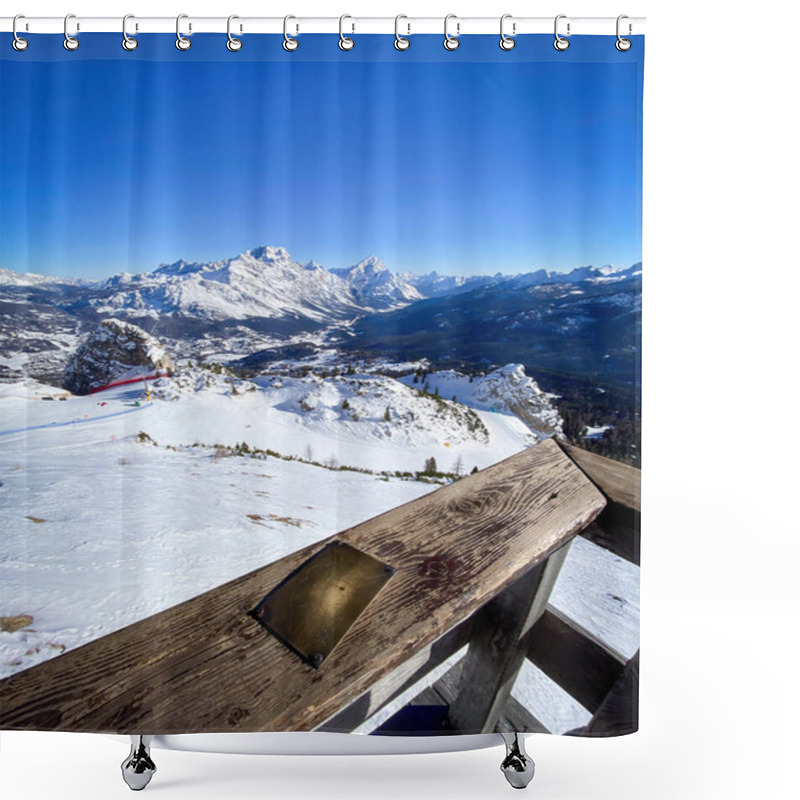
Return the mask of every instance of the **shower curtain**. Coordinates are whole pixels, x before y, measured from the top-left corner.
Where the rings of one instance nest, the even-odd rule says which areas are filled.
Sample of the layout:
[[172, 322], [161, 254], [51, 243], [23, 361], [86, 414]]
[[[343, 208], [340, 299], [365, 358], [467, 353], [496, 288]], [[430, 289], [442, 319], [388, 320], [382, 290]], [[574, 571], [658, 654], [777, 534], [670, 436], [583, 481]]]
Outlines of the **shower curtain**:
[[124, 48], [119, 34], [29, 35], [26, 49], [0, 46], [1, 180], [0, 498], [3, 530], [0, 581], [0, 728], [131, 733], [322, 730], [392, 735], [528, 730], [591, 736], [633, 732], [637, 728], [640, 412], [642, 36], [621, 50], [614, 36], [575, 36], [566, 50], [545, 35], [520, 36], [513, 48], [493, 35], [464, 36], [453, 50], [438, 36], [350, 35], [255, 35], [146, 35]]

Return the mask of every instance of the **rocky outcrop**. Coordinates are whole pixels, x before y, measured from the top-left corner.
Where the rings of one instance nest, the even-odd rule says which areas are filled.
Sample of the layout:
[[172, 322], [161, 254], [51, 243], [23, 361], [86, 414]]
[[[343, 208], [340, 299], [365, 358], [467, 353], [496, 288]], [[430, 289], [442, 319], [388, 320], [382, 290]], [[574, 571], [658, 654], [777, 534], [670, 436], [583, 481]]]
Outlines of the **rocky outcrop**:
[[113, 382], [156, 373], [165, 373], [174, 370], [174, 364], [160, 343], [144, 330], [130, 323], [113, 318], [103, 320], [98, 328], [83, 336], [76, 351], [70, 359], [65, 370], [63, 381], [63, 386], [76, 394], [87, 394], [93, 390]]

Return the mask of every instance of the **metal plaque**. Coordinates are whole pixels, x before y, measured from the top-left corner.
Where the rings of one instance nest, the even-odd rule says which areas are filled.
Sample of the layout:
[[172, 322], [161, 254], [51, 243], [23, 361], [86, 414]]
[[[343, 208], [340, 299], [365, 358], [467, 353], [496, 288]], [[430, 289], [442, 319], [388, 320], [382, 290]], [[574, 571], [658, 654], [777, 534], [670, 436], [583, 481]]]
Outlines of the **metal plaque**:
[[311, 666], [318, 668], [393, 574], [394, 568], [343, 542], [333, 541], [305, 562], [272, 591], [249, 613], [269, 631]]

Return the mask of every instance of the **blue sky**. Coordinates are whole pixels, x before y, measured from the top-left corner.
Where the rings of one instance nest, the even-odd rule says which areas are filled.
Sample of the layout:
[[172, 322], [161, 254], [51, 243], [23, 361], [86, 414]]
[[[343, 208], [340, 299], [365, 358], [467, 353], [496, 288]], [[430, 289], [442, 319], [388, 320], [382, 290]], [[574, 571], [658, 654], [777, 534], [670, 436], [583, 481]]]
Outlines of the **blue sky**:
[[[269, 59], [258, 58], [254, 40], [246, 40], [247, 59], [238, 59], [214, 39], [214, 60], [203, 60], [198, 36], [188, 58], [174, 48], [174, 37], [165, 37], [157, 59], [127, 54], [111, 36], [104, 59], [93, 57], [88, 35], [75, 55], [61, 49], [59, 37], [35, 37], [30, 49], [49, 55], [39, 61], [4, 54], [1, 66], [0, 267], [51, 274], [98, 277], [121, 271], [145, 271], [178, 259], [213, 261], [262, 244], [284, 245], [295, 258], [340, 268], [375, 253], [393, 269], [470, 274], [555, 269], [612, 262], [625, 267], [640, 259], [641, 153], [641, 64], [614, 52], [604, 61], [561, 60], [548, 40], [549, 54], [505, 57], [493, 37], [470, 37], [455, 60], [436, 37], [417, 37], [413, 60], [395, 52], [385, 37], [362, 37], [358, 61], [337, 50], [334, 37], [324, 37], [326, 60], [315, 60], [308, 36], [302, 61], [274, 46]], [[382, 61], [364, 61], [370, 47], [381, 45]]]

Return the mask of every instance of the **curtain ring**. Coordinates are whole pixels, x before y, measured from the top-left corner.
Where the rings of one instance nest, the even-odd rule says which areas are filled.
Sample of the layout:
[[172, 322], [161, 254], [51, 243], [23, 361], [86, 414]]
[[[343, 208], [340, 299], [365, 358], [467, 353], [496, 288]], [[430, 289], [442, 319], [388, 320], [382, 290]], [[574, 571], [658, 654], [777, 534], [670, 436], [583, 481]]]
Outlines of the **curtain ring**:
[[20, 52], [26, 50], [29, 44], [28, 40], [17, 35], [17, 21], [26, 17], [23, 15], [19, 14], [13, 17], [12, 30], [13, 38], [12, 45], [15, 50]]
[[64, 48], [70, 51], [76, 50], [79, 46], [79, 42], [77, 38], [69, 35], [68, 28], [68, 23], [71, 18], [76, 18], [76, 14], [66, 14], [64, 21], [64, 40], [63, 44]]
[[[448, 32], [448, 23], [451, 18], [457, 18], [457, 14], [449, 14], [445, 17], [444, 24], [444, 31], [445, 37], [444, 42], [444, 46], [447, 50], [452, 51], [456, 50], [460, 45], [459, 38], [451, 36]], [[459, 26], [457, 23], [457, 33]]]
[[191, 41], [188, 37], [183, 37], [180, 31], [180, 23], [182, 18], [188, 18], [188, 14], [179, 14], [176, 19], [176, 48], [182, 51], [188, 50], [191, 46]]
[[231, 31], [231, 21], [240, 18], [236, 15], [232, 15], [228, 17], [227, 28], [227, 33], [228, 39], [226, 46], [229, 51], [234, 52], [241, 50], [243, 43], [241, 39], [232, 36]]
[[[618, 50], [622, 52], [628, 51], [632, 47], [632, 43], [630, 39], [625, 38], [620, 35], [620, 24], [621, 20], [630, 18], [626, 15], [621, 15], [617, 18], [616, 27], [616, 32], [617, 40], [615, 45]], [[629, 34], [631, 30], [630, 23], [629, 25]]]
[[[564, 51], [568, 49], [570, 45], [569, 39], [560, 36], [558, 29], [560, 19], [566, 19], [568, 15], [560, 14], [555, 17], [554, 28], [555, 39], [554, 44], [555, 49], [559, 51]], [[569, 35], [571, 25], [568, 21], [567, 26], [567, 35]]]
[[[410, 46], [410, 39], [399, 35], [399, 19], [407, 19], [406, 15], [400, 14], [395, 19], [395, 39], [394, 46], [399, 51], [407, 50]], [[410, 24], [408, 24], [408, 35], [410, 35]]]
[[[512, 14], [503, 14], [500, 20], [500, 40], [499, 44], [500, 48], [506, 51], [512, 50], [515, 47], [516, 43], [514, 38], [505, 35], [504, 30], [504, 23], [507, 18], [512, 18]], [[512, 31], [515, 31], [515, 24], [512, 28]]]
[[138, 47], [138, 43], [137, 39], [127, 36], [127, 19], [135, 18], [133, 14], [128, 14], [123, 17], [122, 26], [122, 31], [123, 37], [121, 45], [127, 51], [133, 51]]
[[354, 40], [351, 38], [343, 36], [343, 23], [345, 19], [353, 19], [349, 14], [345, 14], [340, 17], [339, 24], [339, 47], [344, 51], [348, 51], [354, 48]]
[[299, 47], [299, 43], [298, 39], [289, 36], [287, 27], [289, 19], [297, 19], [292, 15], [288, 15], [284, 18], [283, 31], [284, 40], [282, 45], [285, 50], [289, 52], [295, 51]]

